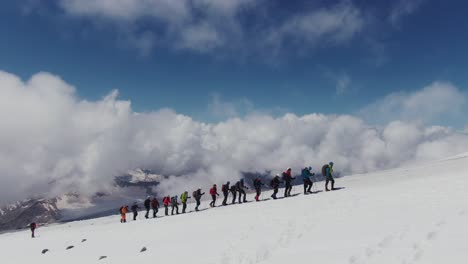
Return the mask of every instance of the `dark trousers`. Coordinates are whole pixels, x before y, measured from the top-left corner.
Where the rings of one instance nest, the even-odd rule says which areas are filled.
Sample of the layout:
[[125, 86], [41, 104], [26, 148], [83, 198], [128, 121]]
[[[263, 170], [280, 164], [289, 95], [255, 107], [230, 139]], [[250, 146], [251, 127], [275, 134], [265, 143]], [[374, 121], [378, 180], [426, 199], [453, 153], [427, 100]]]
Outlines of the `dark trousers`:
[[195, 197], [196, 201], [196, 205], [195, 210], [198, 211], [199, 209], [200, 203], [201, 205], [200, 198], [197, 199], [197, 197], [196, 199]]
[[212, 201], [210, 202], [210, 206], [213, 207], [215, 207], [216, 197], [216, 195], [214, 194], [210, 196], [212, 196]]
[[304, 180], [304, 193], [311, 192], [311, 190], [313, 183], [311, 180]]
[[332, 191], [334, 188], [334, 184], [335, 182], [333, 178], [329, 177], [327, 177], [326, 180], [325, 188], [327, 192], [329, 190], [328, 187], [328, 183], [331, 182], [331, 187]]
[[158, 212], [158, 208], [153, 208], [153, 218], [156, 218], [156, 216]]
[[177, 204], [173, 204], [172, 206], [171, 215], [175, 214], [174, 213], [174, 209], [176, 209], [176, 214], [179, 214], [178, 207], [178, 205]]
[[258, 187], [256, 189], [256, 198], [255, 196], [256, 201], [260, 201], [259, 200], [261, 193], [261, 189], [262, 188]]
[[137, 211], [133, 211], [133, 220], [137, 220], [136, 219], [138, 215], [138, 212]]
[[286, 197], [290, 196], [290, 193], [292, 189], [292, 184], [290, 182], [286, 182], [285, 185], [285, 189], [284, 196]]
[[228, 194], [229, 196], [229, 191], [225, 191], [224, 193], [223, 191], [224, 198], [222, 204], [225, 205], [227, 204]]
[[[238, 191], [239, 193], [239, 195], [238, 200], [240, 204], [241, 202], [241, 198], [244, 203], [245, 202], [247, 202], [246, 198], [246, 194], [245, 190], [242, 189]], [[243, 199], [242, 198], [242, 194], [243, 195]]]
[[164, 205], [165, 209], [165, 215], [168, 216], [168, 205]]
[[237, 192], [235, 191], [231, 191], [232, 197], [233, 197], [232, 200], [232, 204], [235, 204], [237, 195]]
[[32, 236], [32, 238], [35, 238], [35, 228], [31, 228]]
[[147, 218], [148, 220], [149, 216], [150, 207], [147, 207], [146, 210], [145, 218]]
[[277, 199], [277, 194], [279, 190], [277, 185], [276, 187], [273, 187], [273, 191], [274, 190], [272, 195], [270, 196], [274, 199]]
[[185, 213], [186, 211], [187, 206], [187, 202], [182, 202], [182, 213]]

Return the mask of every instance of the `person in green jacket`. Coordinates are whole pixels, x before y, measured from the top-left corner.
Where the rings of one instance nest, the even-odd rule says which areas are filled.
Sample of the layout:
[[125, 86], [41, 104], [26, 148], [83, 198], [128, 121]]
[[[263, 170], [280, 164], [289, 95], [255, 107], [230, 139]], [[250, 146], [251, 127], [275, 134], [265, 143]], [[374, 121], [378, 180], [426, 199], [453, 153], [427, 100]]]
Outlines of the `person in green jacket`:
[[325, 191], [330, 191], [330, 189], [328, 187], [328, 183], [331, 182], [331, 190], [335, 190], [334, 185], [335, 182], [333, 176], [333, 167], [334, 163], [333, 162], [329, 162], [329, 164], [325, 164], [322, 168], [322, 174], [325, 178], [326, 181], [325, 186]]
[[186, 212], [187, 204], [187, 200], [191, 198], [192, 197], [188, 196], [188, 191], [186, 191], [182, 193], [180, 197], [182, 205], [183, 205], [182, 209], [182, 213], [185, 213]]

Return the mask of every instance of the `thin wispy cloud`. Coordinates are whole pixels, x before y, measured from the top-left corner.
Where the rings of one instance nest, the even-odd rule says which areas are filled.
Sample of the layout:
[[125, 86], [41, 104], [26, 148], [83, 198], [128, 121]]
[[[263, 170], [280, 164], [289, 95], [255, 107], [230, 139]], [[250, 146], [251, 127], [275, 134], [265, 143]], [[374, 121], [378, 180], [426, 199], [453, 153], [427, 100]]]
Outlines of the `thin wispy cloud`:
[[313, 49], [319, 44], [323, 46], [330, 45], [339, 45], [353, 39], [365, 26], [365, 19], [360, 9], [350, 1], [346, 0], [324, 7], [310, 8], [291, 13], [283, 17], [275, 17], [267, 0], [236, 0], [228, 1], [206, 0], [183, 0], [179, 1], [151, 0], [138, 1], [132, 0], [120, 0], [117, 5], [115, 1], [105, 0], [101, 1], [79, 0], [60, 0], [58, 4], [60, 9], [69, 17], [96, 22], [121, 32], [127, 39], [127, 43], [131, 43], [144, 54], [159, 46], [172, 49], [189, 51], [201, 53], [216, 53], [232, 51], [238, 53], [261, 54], [265, 53], [276, 54], [286, 51], [285, 47], [292, 44], [303, 50]]
[[408, 16], [417, 11], [420, 7], [423, 4], [424, 0], [398, 0], [392, 7], [392, 8], [388, 17], [389, 22], [395, 27], [400, 27], [403, 19], [407, 16]]

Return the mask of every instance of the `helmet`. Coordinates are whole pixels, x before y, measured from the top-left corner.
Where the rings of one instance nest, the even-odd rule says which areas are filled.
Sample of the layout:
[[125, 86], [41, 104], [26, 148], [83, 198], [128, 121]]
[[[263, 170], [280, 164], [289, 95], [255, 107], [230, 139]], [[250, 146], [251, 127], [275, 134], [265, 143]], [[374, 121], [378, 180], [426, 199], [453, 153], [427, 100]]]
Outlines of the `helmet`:
[[331, 160], [329, 163], [330, 166], [333, 166], [334, 164]]
[[289, 168], [288, 166], [287, 171], [291, 170], [290, 166]]
[[277, 174], [274, 176], [278, 177], [281, 175]]

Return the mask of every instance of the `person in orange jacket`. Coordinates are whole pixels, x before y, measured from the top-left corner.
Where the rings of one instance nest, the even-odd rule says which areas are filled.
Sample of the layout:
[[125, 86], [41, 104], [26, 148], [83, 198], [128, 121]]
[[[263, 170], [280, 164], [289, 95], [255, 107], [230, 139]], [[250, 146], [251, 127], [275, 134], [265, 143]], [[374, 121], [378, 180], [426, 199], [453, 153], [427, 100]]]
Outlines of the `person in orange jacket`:
[[121, 219], [121, 223], [126, 223], [126, 214], [128, 211], [128, 206], [122, 206], [120, 209]]

